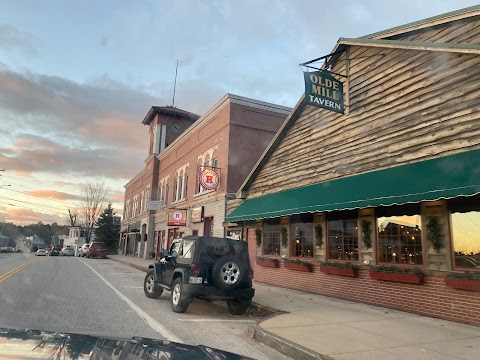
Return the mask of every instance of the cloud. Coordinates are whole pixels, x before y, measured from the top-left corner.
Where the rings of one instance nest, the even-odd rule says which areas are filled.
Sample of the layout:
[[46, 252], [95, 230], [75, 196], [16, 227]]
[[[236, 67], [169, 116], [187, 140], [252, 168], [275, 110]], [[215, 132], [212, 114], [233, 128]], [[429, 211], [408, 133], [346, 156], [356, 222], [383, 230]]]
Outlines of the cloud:
[[10, 133], [8, 147], [4, 142], [0, 152], [0, 160], [5, 168], [25, 174], [40, 172], [54, 173], [72, 172], [82, 175], [103, 175], [107, 177], [123, 178], [128, 179], [137, 172], [146, 156], [147, 128], [140, 123], [152, 104], [158, 104], [157, 100], [145, 92], [134, 89], [103, 76], [88, 84], [79, 84], [63, 78], [29, 73], [20, 73], [3, 69], [0, 73], [0, 114], [6, 114], [0, 127], [0, 131]]
[[0, 148], [0, 161], [6, 169], [12, 170], [24, 174], [45, 173], [57, 176], [72, 174], [80, 178], [81, 182], [85, 182], [87, 177], [123, 178], [127, 179], [133, 176], [138, 169], [144, 157], [139, 157], [137, 151], [132, 154], [120, 147], [120, 140], [118, 147], [90, 148], [86, 143], [84, 148], [73, 147], [42, 137], [34, 135], [21, 135], [13, 147], [5, 148]]
[[118, 192], [112, 192], [111, 196], [114, 201], [117, 201], [123, 203], [125, 194], [126, 193], [122, 192], [116, 191]]
[[27, 191], [27, 194], [37, 197], [48, 198], [58, 200], [81, 200], [82, 198], [81, 196], [53, 190], [33, 190], [31, 191]]
[[27, 225], [40, 222], [41, 221], [44, 223], [51, 223], [55, 222], [61, 224], [66, 224], [66, 217], [56, 214], [46, 213], [25, 208], [12, 208], [0, 207], [0, 213], [2, 217], [5, 217], [8, 221], [12, 220], [16, 225]]
[[6, 23], [0, 23], [0, 49], [3, 49], [5, 51], [17, 51], [26, 56], [32, 56], [37, 54], [37, 51], [33, 44], [34, 44], [35, 40], [34, 36], [28, 33], [20, 31], [16, 28]]

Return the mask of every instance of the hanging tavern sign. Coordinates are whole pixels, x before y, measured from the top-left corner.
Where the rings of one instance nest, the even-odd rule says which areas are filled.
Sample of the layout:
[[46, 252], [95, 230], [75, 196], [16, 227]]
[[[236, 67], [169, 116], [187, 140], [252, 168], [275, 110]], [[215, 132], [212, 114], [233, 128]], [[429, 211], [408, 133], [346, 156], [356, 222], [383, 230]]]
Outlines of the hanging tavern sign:
[[305, 86], [305, 96], [307, 104], [340, 113], [344, 113], [343, 88], [343, 84], [328, 73], [320, 71], [313, 72], [304, 72]]
[[219, 184], [220, 180], [219, 174], [212, 168], [205, 168], [200, 174], [198, 180], [200, 184], [204, 189], [205, 190], [212, 190], [216, 189]]

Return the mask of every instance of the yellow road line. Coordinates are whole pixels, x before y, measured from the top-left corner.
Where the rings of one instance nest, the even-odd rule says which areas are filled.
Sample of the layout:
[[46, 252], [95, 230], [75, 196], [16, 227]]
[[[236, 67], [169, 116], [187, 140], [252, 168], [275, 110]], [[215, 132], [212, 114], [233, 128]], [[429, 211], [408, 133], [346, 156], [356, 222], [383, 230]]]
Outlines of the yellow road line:
[[11, 270], [4, 274], [0, 275], [0, 283], [6, 280], [13, 275], [18, 272], [32, 264], [33, 260], [30, 260], [30, 261], [19, 266], [18, 267]]

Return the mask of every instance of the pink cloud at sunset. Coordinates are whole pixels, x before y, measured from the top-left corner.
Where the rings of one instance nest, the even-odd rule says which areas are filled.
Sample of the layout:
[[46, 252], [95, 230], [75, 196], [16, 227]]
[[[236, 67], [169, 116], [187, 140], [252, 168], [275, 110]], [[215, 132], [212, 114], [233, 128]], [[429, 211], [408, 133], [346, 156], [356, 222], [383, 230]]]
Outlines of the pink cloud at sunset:
[[66, 193], [53, 190], [35, 190], [31, 191], [26, 192], [33, 196], [35, 196], [45, 198], [49, 198], [59, 200], [81, 200], [81, 196]]
[[54, 214], [46, 213], [25, 208], [14, 208], [0, 207], [0, 216], [4, 217], [8, 221], [12, 221], [18, 225], [27, 225], [40, 222], [41, 221], [45, 223], [51, 223], [55, 222], [62, 225], [66, 224], [67, 214], [64, 216], [58, 214]]

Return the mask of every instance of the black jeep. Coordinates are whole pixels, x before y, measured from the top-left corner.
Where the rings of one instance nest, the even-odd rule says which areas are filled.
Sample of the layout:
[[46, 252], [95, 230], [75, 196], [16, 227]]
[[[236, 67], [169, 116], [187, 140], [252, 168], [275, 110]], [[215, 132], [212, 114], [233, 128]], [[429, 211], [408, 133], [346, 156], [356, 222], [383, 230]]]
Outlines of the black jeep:
[[243, 241], [212, 237], [186, 236], [181, 239], [175, 240], [168, 251], [164, 250], [164, 257], [158, 262], [150, 265], [144, 281], [144, 292], [148, 298], [159, 298], [164, 289], [171, 291], [171, 307], [174, 312], [181, 313], [185, 312], [193, 298], [203, 299], [209, 302], [216, 300], [226, 300], [230, 313], [234, 315], [241, 315], [245, 313], [251, 303], [255, 291], [252, 287], [253, 272], [249, 260], [247, 243]]

